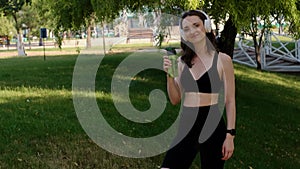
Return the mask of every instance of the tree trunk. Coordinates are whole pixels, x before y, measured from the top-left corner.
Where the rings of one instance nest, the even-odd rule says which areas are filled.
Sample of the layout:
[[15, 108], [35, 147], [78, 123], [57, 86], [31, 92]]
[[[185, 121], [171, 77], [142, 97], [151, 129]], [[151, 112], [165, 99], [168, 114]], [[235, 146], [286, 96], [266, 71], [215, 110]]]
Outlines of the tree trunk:
[[234, 50], [235, 40], [237, 33], [237, 29], [234, 24], [231, 17], [229, 17], [229, 18], [225, 23], [223, 31], [221, 32], [221, 36], [218, 43], [218, 47], [220, 51], [221, 52], [225, 53], [231, 57], [232, 58], [233, 58], [233, 54]]
[[103, 22], [102, 24], [102, 33], [103, 41], [103, 45], [104, 57], [106, 54], [105, 41], [105, 37], [104, 32], [105, 34], [105, 27]]
[[22, 32], [21, 27], [19, 27], [16, 13], [15, 13], [12, 15], [15, 21], [15, 27], [18, 34], [17, 35], [17, 44], [18, 56], [26, 56], [26, 55], [23, 43]]
[[31, 28], [29, 28], [28, 31], [28, 40], [29, 46], [29, 50], [31, 50], [31, 42], [30, 38], [31, 34], [30, 36], [31, 32]]
[[22, 36], [22, 31], [20, 30], [19, 29], [17, 39], [19, 40], [17, 42], [18, 56], [26, 56], [25, 50], [22, 39], [23, 39]]
[[254, 44], [255, 52], [256, 61], [257, 65], [257, 70], [261, 70], [261, 64], [260, 49], [260, 45], [258, 45], [258, 43], [256, 39], [256, 36], [252, 36]]
[[283, 32], [283, 22], [284, 18], [283, 15], [279, 15], [278, 18], [277, 23], [278, 21], [279, 26], [278, 31], [278, 33], [280, 36]]
[[91, 48], [91, 23], [89, 22], [87, 30], [87, 35], [86, 44], [86, 48]]
[[278, 31], [279, 35], [283, 34], [283, 27], [280, 23]]

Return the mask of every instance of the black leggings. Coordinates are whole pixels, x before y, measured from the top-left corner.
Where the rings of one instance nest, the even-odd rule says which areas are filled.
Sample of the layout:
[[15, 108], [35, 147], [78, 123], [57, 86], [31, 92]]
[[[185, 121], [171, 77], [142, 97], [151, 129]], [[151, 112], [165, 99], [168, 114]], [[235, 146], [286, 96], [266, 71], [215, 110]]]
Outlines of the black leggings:
[[216, 118], [217, 122], [216, 121], [217, 126], [210, 137], [205, 141], [203, 143], [199, 143], [198, 139], [208, 115], [208, 113], [218, 113], [221, 115], [217, 105], [212, 105], [214, 106], [199, 107], [198, 111], [193, 108], [184, 107], [182, 112], [180, 121], [179, 126], [179, 133], [184, 128], [188, 128], [188, 124], [191, 118], [196, 118], [195, 123], [190, 126], [190, 130], [186, 136], [177, 144], [174, 147], [167, 151], [165, 158], [161, 167], [165, 168], [176, 169], [188, 169], [191, 165], [194, 159], [198, 152], [200, 152], [201, 162], [201, 169], [224, 169], [224, 161], [220, 158], [222, 158], [222, 146], [226, 136], [226, 127], [224, 119], [222, 117]]

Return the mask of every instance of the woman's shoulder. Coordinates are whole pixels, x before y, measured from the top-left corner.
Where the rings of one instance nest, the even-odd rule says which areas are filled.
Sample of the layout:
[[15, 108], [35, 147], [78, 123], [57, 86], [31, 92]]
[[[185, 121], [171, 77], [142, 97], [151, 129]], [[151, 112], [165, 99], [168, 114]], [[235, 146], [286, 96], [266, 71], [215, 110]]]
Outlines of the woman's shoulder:
[[218, 56], [220, 61], [224, 64], [232, 63], [232, 59], [229, 55], [225, 54], [227, 53], [219, 52]]
[[220, 59], [231, 60], [232, 60], [230, 56], [225, 53], [221, 52], [219, 52], [218, 55], [220, 58]]
[[220, 52], [219, 53], [218, 57], [219, 55], [218, 64], [219, 65], [218, 68], [220, 65], [221, 70], [225, 71], [229, 71], [233, 70], [233, 65], [232, 58], [228, 55], [224, 53]]

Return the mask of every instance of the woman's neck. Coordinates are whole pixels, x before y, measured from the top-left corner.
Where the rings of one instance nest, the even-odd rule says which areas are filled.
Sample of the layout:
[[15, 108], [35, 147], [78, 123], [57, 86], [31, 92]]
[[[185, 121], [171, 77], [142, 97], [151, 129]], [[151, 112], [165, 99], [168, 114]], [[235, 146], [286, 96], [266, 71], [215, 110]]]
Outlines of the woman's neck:
[[199, 45], [195, 46], [195, 51], [196, 55], [200, 57], [204, 57], [210, 55], [210, 52], [208, 50], [206, 45]]

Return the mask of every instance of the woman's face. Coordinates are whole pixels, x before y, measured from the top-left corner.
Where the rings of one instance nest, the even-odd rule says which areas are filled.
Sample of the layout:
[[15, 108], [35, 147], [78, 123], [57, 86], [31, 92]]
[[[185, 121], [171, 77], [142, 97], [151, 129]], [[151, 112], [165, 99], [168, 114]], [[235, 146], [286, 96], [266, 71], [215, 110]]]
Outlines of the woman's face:
[[182, 27], [183, 33], [185, 37], [186, 40], [192, 43], [200, 42], [202, 40], [206, 37], [206, 32], [204, 27], [203, 22], [198, 16], [188, 16], [182, 20]]

